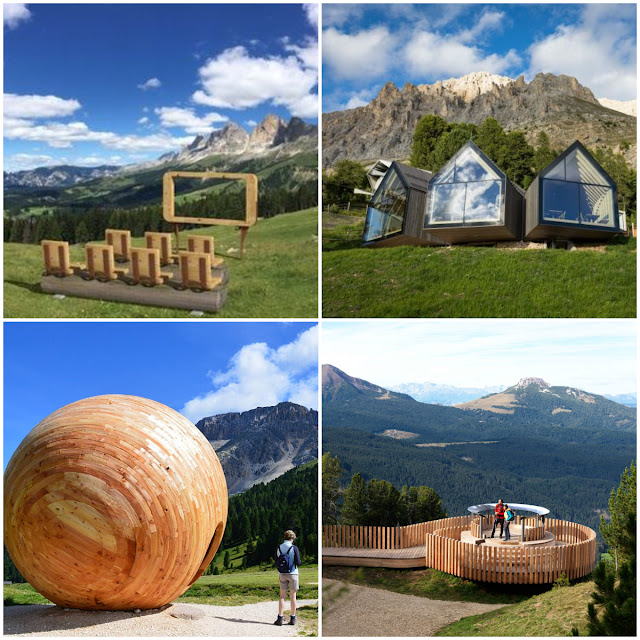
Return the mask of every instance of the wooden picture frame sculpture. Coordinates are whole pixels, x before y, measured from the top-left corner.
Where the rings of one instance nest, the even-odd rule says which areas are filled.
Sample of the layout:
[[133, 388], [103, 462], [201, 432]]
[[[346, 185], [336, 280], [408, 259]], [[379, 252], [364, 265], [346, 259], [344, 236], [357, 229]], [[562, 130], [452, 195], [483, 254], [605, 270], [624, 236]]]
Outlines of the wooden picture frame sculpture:
[[[258, 211], [258, 182], [257, 175], [253, 174], [227, 173], [222, 172], [168, 171], [163, 176], [163, 218], [173, 225], [177, 236], [178, 224], [237, 226], [240, 231], [240, 256], [244, 256], [244, 246], [247, 232], [249, 228], [257, 223]], [[174, 179], [179, 177], [184, 178], [193, 178], [205, 180], [214, 179], [245, 181], [245, 214], [243, 220], [226, 219], [222, 218], [192, 217], [179, 216], [175, 215], [175, 183]]]
[[36, 426], [21, 443], [8, 464], [4, 482], [4, 526], [6, 546], [18, 570], [37, 591], [59, 606], [92, 610], [142, 610], [164, 606], [179, 596], [203, 573], [217, 551], [225, 529], [228, 506], [226, 479], [213, 447], [196, 427], [176, 411], [152, 400], [126, 395], [105, 395], [81, 400], [55, 411]]

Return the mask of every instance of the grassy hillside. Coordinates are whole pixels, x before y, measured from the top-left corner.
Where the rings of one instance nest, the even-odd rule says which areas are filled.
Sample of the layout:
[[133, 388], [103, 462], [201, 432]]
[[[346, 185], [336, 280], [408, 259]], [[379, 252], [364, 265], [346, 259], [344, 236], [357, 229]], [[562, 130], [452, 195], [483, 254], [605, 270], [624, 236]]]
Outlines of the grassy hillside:
[[360, 249], [362, 220], [355, 219], [352, 223], [323, 230], [323, 317], [636, 317], [636, 241], [632, 239], [609, 245], [603, 250], [544, 250], [514, 251], [483, 247], [458, 246], [450, 248], [405, 247]]
[[[230, 273], [227, 304], [216, 317], [246, 318], [257, 317], [317, 317], [317, 210], [309, 209], [259, 221], [248, 233], [244, 257], [241, 261], [236, 254], [226, 258]], [[176, 318], [189, 317], [189, 311], [68, 297], [60, 301], [40, 291], [39, 284], [43, 266], [40, 246], [35, 245], [4, 243], [4, 315], [11, 318], [116, 317], [144, 318], [149, 317]], [[214, 227], [191, 230], [183, 234], [213, 234], [216, 240], [216, 251], [222, 255], [239, 246], [239, 233], [233, 228]], [[71, 261], [84, 261], [84, 246], [76, 245], [71, 248]], [[144, 238], [133, 238], [133, 246], [143, 246]]]
[[437, 636], [512, 636], [519, 637], [536, 636], [555, 637], [572, 635], [572, 627], [576, 627], [582, 635], [586, 635], [587, 617], [587, 605], [595, 586], [593, 582], [581, 582], [570, 586], [555, 588], [542, 594], [533, 596], [525, 601], [477, 616], [471, 616], [446, 626], [439, 630]]

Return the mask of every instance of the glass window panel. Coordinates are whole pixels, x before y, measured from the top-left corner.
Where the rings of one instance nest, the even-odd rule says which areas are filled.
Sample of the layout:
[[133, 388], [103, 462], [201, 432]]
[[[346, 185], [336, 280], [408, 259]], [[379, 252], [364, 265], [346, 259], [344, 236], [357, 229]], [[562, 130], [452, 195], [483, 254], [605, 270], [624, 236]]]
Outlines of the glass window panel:
[[551, 170], [544, 174], [544, 177], [550, 179], [565, 180], [565, 163], [563, 159]]
[[431, 180], [431, 184], [450, 183], [454, 182], [455, 172], [455, 161], [449, 161], [442, 171], [442, 173]]
[[606, 186], [610, 185], [600, 170], [595, 164], [591, 156], [579, 149], [575, 149], [565, 158], [566, 174], [566, 180], [575, 182], [579, 182]]
[[489, 166], [472, 148], [466, 148], [456, 160], [455, 182], [465, 182], [489, 180], [494, 180], [500, 178], [489, 167]]
[[374, 195], [367, 211], [367, 220], [364, 237], [365, 242], [401, 231], [406, 207], [406, 191], [398, 174], [390, 169], [385, 176], [379, 188]]
[[543, 219], [548, 220], [554, 220], [572, 223], [579, 223], [579, 205], [578, 184], [545, 179], [543, 182]]
[[464, 219], [465, 222], [496, 222], [500, 220], [501, 204], [501, 182], [497, 180], [493, 181], [477, 182], [468, 183], [466, 195]]
[[448, 184], [435, 185], [430, 189], [429, 224], [459, 223], [463, 222], [464, 216], [465, 195], [466, 185]]
[[366, 241], [370, 241], [383, 236], [384, 226], [386, 217], [384, 213], [369, 205], [367, 212], [366, 226], [365, 230], [364, 239]]
[[587, 224], [611, 227], [615, 227], [614, 209], [614, 198], [612, 188], [590, 185], [579, 185], [581, 222]]

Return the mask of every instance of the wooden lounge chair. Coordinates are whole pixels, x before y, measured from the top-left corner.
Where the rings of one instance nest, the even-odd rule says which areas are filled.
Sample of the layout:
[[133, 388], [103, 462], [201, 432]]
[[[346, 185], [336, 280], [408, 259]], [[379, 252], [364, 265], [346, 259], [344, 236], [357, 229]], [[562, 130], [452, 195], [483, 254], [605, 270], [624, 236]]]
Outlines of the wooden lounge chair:
[[171, 274], [163, 273], [161, 269], [160, 250], [156, 248], [131, 248], [131, 268], [130, 275], [134, 284], [142, 284], [148, 286], [159, 285], [165, 283], [171, 276]]
[[87, 270], [89, 278], [104, 281], [115, 280], [125, 270], [115, 268], [114, 249], [111, 245], [89, 243], [85, 245], [87, 266]]
[[130, 258], [131, 244], [131, 230], [105, 229], [105, 240], [107, 244], [113, 246], [114, 250], [114, 258], [116, 262], [128, 262]]
[[189, 252], [208, 253], [211, 257], [211, 266], [214, 267], [220, 266], [225, 261], [221, 258], [215, 256], [214, 247], [215, 246], [214, 237], [197, 235], [187, 235], [187, 251]]
[[46, 275], [53, 275], [59, 277], [71, 276], [74, 272], [70, 265], [69, 243], [65, 241], [47, 240], [42, 240], [41, 245], [43, 252], [43, 256]]
[[180, 252], [178, 256], [180, 264], [180, 270], [183, 286], [197, 291], [206, 290], [212, 290], [222, 282], [221, 278], [212, 276], [211, 271], [211, 257], [209, 253], [191, 252]]
[[160, 259], [161, 265], [165, 265], [173, 263], [172, 252], [172, 241], [170, 233], [154, 232], [145, 232], [146, 247], [159, 249], [160, 253]]

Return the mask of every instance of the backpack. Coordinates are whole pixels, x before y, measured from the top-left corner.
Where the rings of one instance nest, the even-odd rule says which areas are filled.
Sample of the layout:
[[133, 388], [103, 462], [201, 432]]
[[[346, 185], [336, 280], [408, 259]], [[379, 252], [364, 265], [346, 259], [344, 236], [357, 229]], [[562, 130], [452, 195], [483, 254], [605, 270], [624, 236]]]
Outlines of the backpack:
[[515, 519], [515, 515], [513, 511], [510, 508], [506, 510], [506, 520], [510, 522], [514, 520]]
[[291, 573], [294, 567], [294, 555], [289, 553], [293, 551], [294, 547], [293, 544], [285, 553], [281, 553], [277, 556], [275, 564], [277, 569], [279, 573]]

